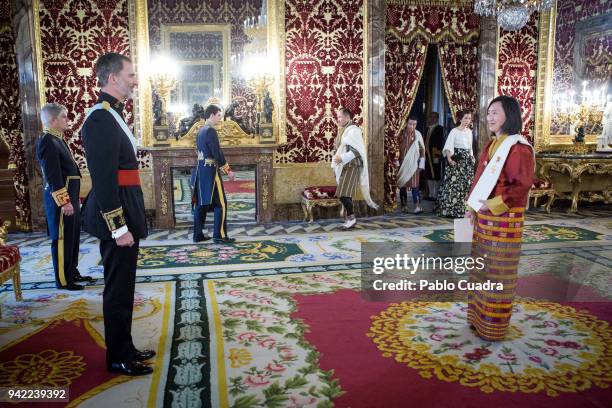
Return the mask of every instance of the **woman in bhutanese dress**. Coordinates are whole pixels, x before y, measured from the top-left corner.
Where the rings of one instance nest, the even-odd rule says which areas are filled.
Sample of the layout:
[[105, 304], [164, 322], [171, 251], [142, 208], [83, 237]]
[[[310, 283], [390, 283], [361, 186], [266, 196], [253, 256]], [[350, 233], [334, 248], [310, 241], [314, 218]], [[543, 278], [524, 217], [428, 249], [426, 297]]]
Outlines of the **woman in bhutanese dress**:
[[487, 281], [503, 283], [503, 290], [499, 291], [475, 290], [468, 292], [468, 321], [479, 337], [491, 341], [503, 340], [509, 328], [517, 279], [518, 267], [522, 241], [525, 208], [530, 188], [533, 182], [535, 166], [535, 158], [533, 148], [521, 134], [522, 128], [521, 110], [518, 102], [514, 98], [507, 96], [499, 96], [490, 102], [487, 113], [488, 128], [492, 133], [491, 139], [482, 151], [467, 203], [466, 217], [470, 218], [474, 227], [472, 245], [472, 256], [485, 258], [484, 267], [481, 271], [474, 270], [470, 277], [470, 281], [483, 283]]

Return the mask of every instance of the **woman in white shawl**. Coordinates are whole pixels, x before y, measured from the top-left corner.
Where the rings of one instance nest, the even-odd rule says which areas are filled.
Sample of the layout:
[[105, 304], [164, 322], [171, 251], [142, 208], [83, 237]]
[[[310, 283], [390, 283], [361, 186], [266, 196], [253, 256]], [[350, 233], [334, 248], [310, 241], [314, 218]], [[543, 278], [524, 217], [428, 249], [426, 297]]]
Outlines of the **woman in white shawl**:
[[336, 144], [337, 150], [332, 161], [331, 166], [335, 173], [337, 184], [336, 195], [340, 200], [344, 208], [346, 220], [343, 226], [346, 229], [351, 229], [356, 224], [356, 220], [352, 201], [356, 191], [357, 184], [360, 185], [362, 194], [368, 206], [376, 209], [379, 207], [371, 200], [369, 189], [369, 177], [368, 172], [367, 157], [361, 129], [352, 122], [352, 114], [347, 108], [339, 108], [337, 115], [337, 120], [340, 127], [339, 136], [336, 140]]

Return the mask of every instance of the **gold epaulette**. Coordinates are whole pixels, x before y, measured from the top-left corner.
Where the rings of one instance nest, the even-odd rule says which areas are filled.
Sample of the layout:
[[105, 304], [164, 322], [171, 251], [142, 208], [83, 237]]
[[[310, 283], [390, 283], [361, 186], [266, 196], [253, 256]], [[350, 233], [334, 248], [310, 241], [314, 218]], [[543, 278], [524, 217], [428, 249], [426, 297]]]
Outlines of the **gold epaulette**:
[[70, 199], [69, 194], [66, 187], [57, 190], [51, 193], [52, 196], [57, 206], [60, 207], [64, 206], [66, 204], [70, 203]]
[[122, 206], [116, 209], [105, 213], [101, 212], [107, 224], [107, 226], [111, 232], [123, 227], [126, 223], [123, 213]]
[[110, 103], [107, 101], [102, 101], [102, 107], [106, 110], [108, 111], [111, 107]]

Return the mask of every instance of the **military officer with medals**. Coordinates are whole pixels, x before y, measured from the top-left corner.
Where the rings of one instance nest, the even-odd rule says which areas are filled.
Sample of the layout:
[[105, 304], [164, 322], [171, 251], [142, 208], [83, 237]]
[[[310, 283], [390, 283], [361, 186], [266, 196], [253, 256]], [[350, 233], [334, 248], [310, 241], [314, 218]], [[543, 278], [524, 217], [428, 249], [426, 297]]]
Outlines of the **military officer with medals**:
[[60, 289], [75, 290], [82, 290], [83, 286], [76, 283], [92, 281], [91, 277], [82, 277], [77, 268], [78, 264], [80, 235], [80, 203], [79, 198], [81, 174], [79, 168], [72, 155], [63, 135], [68, 126], [67, 109], [62, 105], [54, 103], [48, 103], [41, 108], [41, 120], [44, 127], [44, 131], [36, 145], [37, 158], [41, 167], [43, 176], [43, 196], [48, 232], [52, 242], [51, 248], [56, 287]]
[[95, 68], [101, 91], [98, 101], [90, 110], [82, 129], [86, 158], [92, 181], [92, 188], [84, 206], [84, 225], [86, 231], [100, 239], [100, 250], [104, 268], [105, 287], [103, 294], [103, 306], [107, 369], [111, 372], [134, 376], [149, 374], [154, 370], [143, 362], [155, 356], [155, 352], [150, 350], [137, 350], [133, 342], [131, 333], [137, 262], [139, 249], [139, 241], [147, 237], [144, 200], [139, 178], [136, 140], [123, 118], [124, 103], [132, 94], [137, 84], [137, 79], [131, 59], [119, 54], [107, 53], [98, 59]]
[[214, 127], [222, 118], [221, 107], [211, 104], [205, 110], [203, 118], [206, 122], [205, 126], [199, 131], [197, 138], [197, 164], [192, 173], [191, 185], [194, 197], [194, 227], [193, 242], [199, 242], [210, 239], [202, 234], [202, 230], [205, 223], [207, 212], [214, 212], [214, 225], [213, 242], [218, 243], [228, 243], [236, 241], [227, 235], [227, 202], [220, 173], [221, 171], [229, 176], [230, 180], [234, 180], [235, 176], [226, 161], [220, 146], [218, 134]]

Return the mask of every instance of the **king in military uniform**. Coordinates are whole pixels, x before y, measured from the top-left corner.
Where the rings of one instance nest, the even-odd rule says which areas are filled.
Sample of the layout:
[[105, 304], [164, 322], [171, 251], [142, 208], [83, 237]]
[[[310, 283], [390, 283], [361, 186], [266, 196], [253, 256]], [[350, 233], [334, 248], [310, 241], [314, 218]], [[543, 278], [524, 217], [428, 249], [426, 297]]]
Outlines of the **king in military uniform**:
[[222, 170], [232, 181], [235, 176], [226, 161], [220, 146], [218, 134], [214, 127], [222, 118], [221, 109], [218, 105], [211, 104], [206, 109], [203, 117], [206, 122], [205, 126], [199, 131], [197, 138], [197, 164], [192, 173], [191, 185], [194, 197], [194, 227], [193, 242], [200, 242], [209, 238], [203, 235], [202, 231], [206, 218], [206, 213], [214, 210], [214, 228], [213, 241], [217, 243], [228, 243], [236, 240], [227, 236], [227, 202], [220, 173]]
[[85, 230], [100, 239], [100, 248], [104, 269], [105, 288], [103, 294], [103, 306], [107, 367], [108, 371], [129, 375], [142, 375], [152, 373], [152, 368], [143, 362], [153, 357], [156, 352], [149, 350], [137, 351], [131, 336], [132, 319], [139, 241], [147, 236], [144, 201], [139, 178], [136, 140], [123, 118], [124, 101], [130, 97], [137, 84], [137, 80], [131, 60], [121, 54], [109, 53], [99, 57], [95, 67], [101, 91], [97, 104], [90, 109], [82, 130], [86, 158], [92, 181], [92, 188], [83, 209]]
[[48, 231], [52, 242], [51, 247], [56, 286], [61, 289], [74, 290], [82, 290], [83, 286], [75, 283], [94, 280], [90, 277], [82, 277], [77, 269], [78, 263], [80, 235], [80, 203], [79, 198], [81, 174], [79, 168], [72, 155], [63, 137], [63, 133], [68, 127], [67, 109], [62, 105], [53, 103], [49, 103], [41, 108], [41, 118], [44, 128], [44, 132], [37, 142], [37, 157], [43, 173], [43, 195]]

